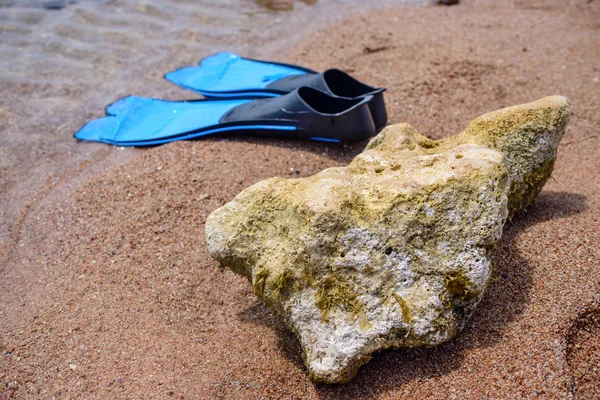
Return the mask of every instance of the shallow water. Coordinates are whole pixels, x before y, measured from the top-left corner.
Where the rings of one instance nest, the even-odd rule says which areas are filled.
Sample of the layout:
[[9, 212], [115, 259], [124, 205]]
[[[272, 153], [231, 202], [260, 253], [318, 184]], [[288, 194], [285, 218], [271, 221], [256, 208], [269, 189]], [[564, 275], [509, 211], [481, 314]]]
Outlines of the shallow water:
[[195, 97], [192, 93], [180, 89], [162, 79], [164, 72], [186, 65], [195, 64], [203, 57], [220, 50], [232, 50], [251, 57], [277, 58], [309, 32], [336, 18], [369, 8], [431, 3], [427, 0], [383, 0], [375, 2], [354, 0], [103, 0], [0, 0], [0, 118], [0, 264], [18, 238], [18, 227], [32, 207], [56, 185], [68, 181], [90, 165], [104, 158], [123, 159], [136, 153], [133, 149], [121, 150], [101, 144], [77, 142], [71, 135], [89, 119], [102, 116], [105, 106], [120, 97], [130, 94], [174, 99]]

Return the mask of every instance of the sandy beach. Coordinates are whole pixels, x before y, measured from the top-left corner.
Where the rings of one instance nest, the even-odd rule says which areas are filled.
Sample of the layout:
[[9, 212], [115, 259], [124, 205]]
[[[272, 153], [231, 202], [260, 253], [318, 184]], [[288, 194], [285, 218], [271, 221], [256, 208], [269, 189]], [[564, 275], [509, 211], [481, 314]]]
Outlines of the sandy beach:
[[[370, 84], [385, 87], [390, 123], [409, 122], [424, 134], [437, 139], [458, 133], [475, 117], [492, 110], [557, 94], [569, 97], [572, 107], [571, 122], [560, 146], [553, 175], [533, 205], [508, 222], [494, 259], [496, 265], [491, 285], [468, 326], [455, 339], [435, 348], [387, 350], [376, 355], [350, 384], [329, 386], [311, 384], [304, 369], [300, 346], [278, 315], [259, 304], [247, 280], [219, 266], [208, 254], [204, 238], [205, 217], [249, 185], [272, 176], [298, 178], [349, 162], [367, 143], [335, 144], [243, 137], [220, 137], [131, 151], [98, 144], [76, 143], [70, 136], [86, 119], [99, 116], [102, 106], [123, 94], [118, 81], [107, 85], [86, 83], [89, 91], [96, 85], [101, 95], [52, 92], [52, 88], [23, 88], [16, 77], [2, 87], [22, 94], [17, 105], [22, 108], [38, 89], [58, 97], [94, 98], [77, 120], [69, 120], [67, 114], [47, 113], [49, 134], [60, 136], [66, 150], [81, 146], [62, 166], [60, 153], [54, 153], [52, 163], [62, 179], [36, 180], [35, 190], [18, 184], [28, 177], [23, 164], [44, 157], [44, 149], [29, 149], [24, 141], [13, 155], [2, 151], [2, 191], [20, 194], [13, 201], [3, 200], [0, 257], [0, 399], [93, 399], [108, 398], [251, 399], [548, 398], [600, 399], [600, 47], [600, 1], [583, 0], [463, 0], [460, 5], [377, 9], [346, 16], [305, 37], [288, 50], [271, 55], [277, 61], [300, 64], [318, 70], [335, 66]], [[29, 116], [4, 102], [1, 114], [10, 128]], [[164, 89], [165, 97], [180, 98], [182, 93], [162, 82], [138, 94]], [[156, 77], [177, 66], [174, 60], [162, 60], [152, 75]], [[191, 63], [209, 54], [188, 54], [183, 62]], [[44, 128], [42, 115], [27, 129]], [[135, 69], [119, 81], [135, 79]]]

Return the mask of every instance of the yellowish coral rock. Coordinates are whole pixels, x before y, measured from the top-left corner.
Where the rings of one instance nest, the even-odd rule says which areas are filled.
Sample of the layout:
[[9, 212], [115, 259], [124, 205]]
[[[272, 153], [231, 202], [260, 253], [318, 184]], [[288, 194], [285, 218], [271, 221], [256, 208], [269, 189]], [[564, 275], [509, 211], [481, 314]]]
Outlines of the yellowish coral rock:
[[311, 380], [328, 383], [347, 382], [375, 351], [388, 347], [437, 345], [455, 336], [465, 324], [480, 300], [489, 281], [492, 266], [490, 257], [508, 216], [531, 203], [551, 174], [558, 145], [569, 119], [569, 104], [566, 98], [553, 96], [528, 104], [503, 109], [477, 118], [459, 135], [439, 141], [428, 139], [407, 124], [388, 126], [348, 166], [327, 169], [311, 177], [300, 179], [273, 178], [262, 181], [241, 192], [234, 200], [213, 212], [206, 222], [206, 237], [210, 254], [218, 261], [250, 280], [256, 294], [264, 303], [277, 309], [300, 340]]

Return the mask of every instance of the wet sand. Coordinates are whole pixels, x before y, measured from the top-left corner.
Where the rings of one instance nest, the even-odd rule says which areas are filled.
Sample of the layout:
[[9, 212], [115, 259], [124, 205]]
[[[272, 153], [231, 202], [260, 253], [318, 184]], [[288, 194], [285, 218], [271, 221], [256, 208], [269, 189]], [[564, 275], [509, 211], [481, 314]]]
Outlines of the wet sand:
[[[456, 339], [433, 349], [404, 349], [381, 352], [365, 365], [351, 384], [339, 386], [315, 386], [306, 378], [297, 341], [285, 328], [280, 318], [259, 304], [246, 280], [220, 267], [208, 255], [204, 241], [204, 222], [208, 214], [254, 182], [271, 176], [302, 177], [349, 161], [365, 144], [341, 145], [249, 138], [223, 138], [175, 143], [147, 150], [125, 152], [101, 145], [78, 143], [88, 153], [72, 172], [24, 209], [0, 268], [0, 394], [20, 398], [449, 398], [592, 398], [600, 396], [600, 267], [600, 123], [598, 117], [600, 106], [600, 2], [583, 0], [463, 1], [460, 6], [377, 10], [348, 17], [308, 36], [287, 53], [279, 53], [272, 58], [313, 68], [340, 67], [366, 82], [389, 87], [386, 97], [391, 122], [408, 122], [430, 137], [439, 138], [459, 132], [472, 119], [484, 112], [554, 94], [566, 95], [572, 101], [572, 120], [561, 144], [553, 176], [534, 204], [507, 224], [495, 258], [496, 267], [491, 286], [468, 326]], [[71, 129], [74, 122], [57, 120], [58, 128]], [[112, 100], [98, 96], [90, 107]], [[26, 117], [8, 113], [8, 123]], [[116, 169], [110, 158], [123, 157]], [[101, 87], [105, 97], [112, 87]]]

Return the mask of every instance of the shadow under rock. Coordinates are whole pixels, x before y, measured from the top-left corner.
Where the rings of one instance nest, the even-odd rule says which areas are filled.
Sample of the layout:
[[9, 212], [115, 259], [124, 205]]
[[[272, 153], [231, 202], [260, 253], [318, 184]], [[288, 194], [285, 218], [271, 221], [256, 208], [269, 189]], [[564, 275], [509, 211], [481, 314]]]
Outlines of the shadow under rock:
[[302, 350], [299, 342], [295, 335], [288, 329], [282, 317], [275, 311], [267, 308], [262, 304], [257, 304], [244, 310], [238, 314], [241, 321], [245, 323], [264, 325], [276, 332], [278, 348], [282, 355], [296, 367], [303, 371], [306, 371], [302, 357]]
[[[525, 212], [518, 213], [512, 220], [505, 225], [505, 231], [499, 243], [494, 259], [496, 266], [493, 273], [491, 284], [470, 321], [465, 328], [455, 339], [433, 348], [404, 348], [382, 351], [373, 355], [373, 359], [360, 369], [358, 374], [350, 383], [342, 385], [316, 385], [319, 397], [323, 399], [363, 399], [374, 398], [392, 389], [401, 387], [411, 381], [422, 381], [446, 374], [460, 367], [464, 359], [464, 352], [472, 348], [490, 347], [501, 340], [504, 330], [524, 309], [529, 300], [530, 292], [533, 283], [532, 278], [533, 266], [519, 253], [514, 244], [521, 232], [529, 226], [552, 219], [566, 217], [586, 210], [586, 198], [579, 194], [560, 192], [543, 192]], [[266, 325], [275, 330], [278, 338], [278, 345], [284, 356], [303, 370], [301, 348], [296, 338], [285, 326], [281, 317], [259, 305], [246, 309], [240, 316], [246, 322], [258, 323]]]

